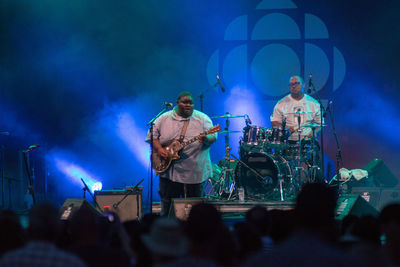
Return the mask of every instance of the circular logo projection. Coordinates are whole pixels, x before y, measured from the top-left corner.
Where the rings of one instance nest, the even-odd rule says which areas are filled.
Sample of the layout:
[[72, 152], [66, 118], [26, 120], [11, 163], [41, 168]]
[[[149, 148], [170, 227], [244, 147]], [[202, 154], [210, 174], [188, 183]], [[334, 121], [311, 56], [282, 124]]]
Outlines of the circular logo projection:
[[280, 96], [286, 93], [288, 81], [283, 73], [300, 73], [301, 67], [299, 59], [294, 51], [286, 45], [278, 44], [272, 44], [264, 47], [256, 54], [251, 64], [251, 77], [256, 87], [261, 89], [266, 94], [272, 96]]
[[[239, 84], [253, 86], [266, 97], [272, 99], [277, 99], [289, 92], [288, 83], [290, 75], [301, 75], [307, 80], [308, 75], [313, 74], [313, 83], [316, 89], [325, 93], [320, 97], [327, 97], [342, 84], [345, 74], [346, 68], [344, 59], [341, 53], [333, 44], [326, 26], [322, 20], [313, 14], [306, 13], [289, 0], [263, 0], [257, 6], [253, 13], [240, 16], [233, 20], [227, 27], [225, 31], [223, 45], [212, 54], [208, 62], [207, 73], [210, 84], [215, 83], [215, 74], [219, 72], [224, 79], [228, 87], [233, 87]], [[264, 12], [260, 17], [260, 11]]]

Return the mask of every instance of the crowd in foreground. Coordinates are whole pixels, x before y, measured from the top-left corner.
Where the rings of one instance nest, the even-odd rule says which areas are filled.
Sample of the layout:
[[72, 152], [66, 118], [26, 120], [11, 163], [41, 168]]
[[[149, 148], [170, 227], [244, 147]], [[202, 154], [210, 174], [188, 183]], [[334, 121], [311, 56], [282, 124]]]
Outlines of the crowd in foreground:
[[230, 228], [225, 225], [220, 214], [211, 204], [199, 204], [192, 207], [187, 221], [181, 221], [171, 218], [147, 214], [139, 221], [120, 222], [116, 214], [99, 215], [87, 206], [83, 206], [68, 220], [60, 220], [59, 210], [50, 203], [39, 203], [32, 207], [29, 214], [29, 226], [24, 230], [17, 215], [11, 211], [0, 211], [0, 266], [189, 266], [193, 267], [198, 266], [400, 266], [400, 204], [390, 204], [381, 211], [378, 217], [367, 216], [361, 217], [349, 215], [339, 222], [334, 219], [337, 196], [334, 190], [322, 184], [307, 184], [299, 195], [294, 210], [269, 210], [257, 205], [247, 212], [245, 220], [236, 223]]

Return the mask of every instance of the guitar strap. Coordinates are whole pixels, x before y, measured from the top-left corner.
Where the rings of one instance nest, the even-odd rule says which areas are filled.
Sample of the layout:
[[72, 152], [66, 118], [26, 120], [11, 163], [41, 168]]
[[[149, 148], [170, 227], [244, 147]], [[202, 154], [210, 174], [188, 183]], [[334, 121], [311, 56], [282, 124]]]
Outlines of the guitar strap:
[[182, 143], [184, 139], [185, 134], [188, 126], [189, 122], [190, 119], [189, 119], [187, 120], [186, 120], [184, 124], [180, 135], [179, 142]]

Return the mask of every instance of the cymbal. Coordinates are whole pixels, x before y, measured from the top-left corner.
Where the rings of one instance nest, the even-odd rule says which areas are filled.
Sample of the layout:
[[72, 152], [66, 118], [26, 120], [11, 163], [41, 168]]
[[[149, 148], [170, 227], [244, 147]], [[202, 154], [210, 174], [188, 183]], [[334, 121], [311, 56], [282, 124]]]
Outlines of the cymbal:
[[312, 123], [311, 124], [307, 124], [300, 127], [310, 128], [323, 127], [327, 126], [325, 124], [321, 125], [322, 124]]
[[225, 131], [227, 130], [218, 132], [218, 134], [225, 134], [236, 133], [240, 133], [243, 131]]
[[217, 116], [211, 117], [212, 119], [223, 118], [234, 118], [245, 117], [245, 115], [232, 115], [228, 113], [226, 114], [225, 114], [221, 116]]
[[285, 113], [288, 114], [310, 114], [313, 112], [295, 112], [293, 113]]

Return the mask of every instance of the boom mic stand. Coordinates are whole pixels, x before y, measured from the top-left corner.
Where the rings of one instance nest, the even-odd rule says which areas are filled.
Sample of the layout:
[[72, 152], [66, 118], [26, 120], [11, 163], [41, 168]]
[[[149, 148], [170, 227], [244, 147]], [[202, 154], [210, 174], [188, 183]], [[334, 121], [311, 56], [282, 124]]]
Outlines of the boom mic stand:
[[138, 187], [144, 180], [143, 178], [142, 180], [137, 183], [132, 189], [127, 190], [122, 199], [117, 202], [113, 204], [113, 208], [116, 209], [117, 209], [120, 204], [131, 194], [135, 192], [136, 192], [136, 191]]
[[165, 107], [154, 117], [145, 125], [149, 126], [150, 125], [149, 131], [150, 133], [150, 212], [152, 215], [152, 211], [153, 193], [153, 162], [152, 158], [153, 152], [153, 142], [154, 138], [153, 129], [155, 120], [163, 114], [169, 107], [169, 105], [165, 105]]
[[[211, 89], [215, 87], [220, 84], [221, 86], [221, 90], [222, 88], [222, 87], [221, 83], [219, 79], [219, 77], [217, 74], [217, 82], [200, 93], [199, 97], [200, 99], [200, 111], [203, 112], [203, 102], [204, 94], [210, 90]], [[223, 92], [225, 91], [223, 90], [222, 90]]]
[[84, 190], [84, 199], [86, 198], [85, 194], [86, 190], [90, 195], [92, 197], [93, 201], [100, 212], [104, 212], [103, 211], [98, 204], [95, 198], [91, 192], [89, 188], [83, 179], [82, 177], [81, 180], [84, 185], [83, 192]]
[[32, 174], [31, 174], [28, 162], [27, 153], [40, 146], [38, 145], [31, 145], [27, 150], [23, 151], [22, 152], [25, 165], [26, 175], [27, 173], [29, 185], [28, 188], [29, 193], [32, 197], [33, 204], [36, 204], [36, 200], [34, 192]]
[[337, 178], [340, 177], [339, 173], [340, 167], [342, 167], [344, 166], [342, 157], [341, 150], [338, 138], [334, 121], [334, 117], [333, 115], [334, 111], [330, 108], [332, 103], [332, 100], [328, 102], [328, 106], [326, 110], [327, 111], [328, 111], [329, 116], [332, 127], [333, 132], [335, 139], [337, 151], [336, 156], [336, 168], [335, 173]]
[[314, 92], [318, 102], [319, 102], [320, 107], [321, 125], [321, 135], [320, 133], [321, 145], [320, 151], [321, 157], [321, 167], [322, 177], [322, 181], [326, 181], [325, 176], [324, 156], [324, 134], [323, 127], [326, 110], [324, 107], [320, 97], [317, 90], [316, 90], [314, 85], [312, 81], [311, 80], [311, 76], [309, 82], [311, 92]]

